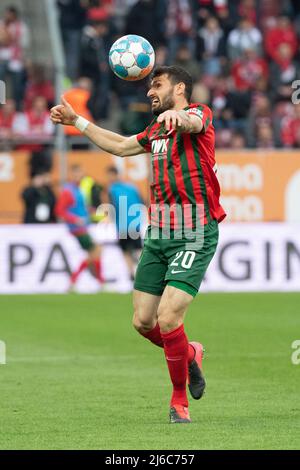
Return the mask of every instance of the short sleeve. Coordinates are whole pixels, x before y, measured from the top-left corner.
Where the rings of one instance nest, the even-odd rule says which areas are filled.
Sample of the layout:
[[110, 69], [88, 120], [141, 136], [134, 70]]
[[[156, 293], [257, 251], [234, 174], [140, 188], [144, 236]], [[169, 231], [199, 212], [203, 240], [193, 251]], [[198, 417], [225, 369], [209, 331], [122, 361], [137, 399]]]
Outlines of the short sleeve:
[[147, 126], [147, 128], [136, 136], [139, 144], [144, 148], [146, 152], [150, 152], [151, 150], [151, 145], [149, 140], [148, 131], [149, 128]]
[[186, 111], [187, 113], [191, 115], [195, 115], [201, 118], [203, 124], [203, 128], [202, 132], [206, 132], [206, 131], [210, 124], [212, 124], [212, 112], [210, 108], [208, 106], [204, 105], [198, 105], [190, 108]]

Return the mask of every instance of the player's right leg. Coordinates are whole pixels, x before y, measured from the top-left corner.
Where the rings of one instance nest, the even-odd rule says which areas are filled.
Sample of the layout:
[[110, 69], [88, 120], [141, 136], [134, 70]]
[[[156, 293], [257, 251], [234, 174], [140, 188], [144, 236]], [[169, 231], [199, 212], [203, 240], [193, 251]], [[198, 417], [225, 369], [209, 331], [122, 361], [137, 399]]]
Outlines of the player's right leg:
[[93, 243], [88, 251], [89, 259], [89, 268], [92, 275], [98, 280], [100, 284], [104, 283], [102, 272], [101, 253], [101, 249], [100, 245], [96, 244]]
[[134, 307], [133, 325], [140, 334], [158, 346], [163, 347], [163, 344], [157, 319], [157, 311], [160, 300], [165, 284], [164, 279], [167, 268], [166, 262], [153, 250], [149, 248], [146, 241], [138, 265], [134, 285], [133, 301]]
[[[80, 264], [76, 270], [71, 273], [70, 281], [71, 281], [70, 291], [72, 291], [81, 273], [89, 267], [89, 257], [87, 256]], [[76, 239], [81, 247], [87, 253], [90, 246], [89, 241], [90, 240], [89, 235], [85, 234], [78, 235], [74, 234], [73, 234]]]
[[143, 336], [154, 344], [160, 347], [163, 347], [163, 343], [161, 335], [159, 326], [157, 320], [157, 311], [158, 307], [161, 297], [159, 296], [136, 290], [134, 290], [133, 295], [133, 305], [134, 309], [133, 320], [133, 325], [136, 330]]
[[87, 252], [87, 258], [82, 261], [77, 270], [74, 271], [71, 275], [71, 287], [73, 287], [80, 275], [85, 269], [89, 269], [91, 273], [102, 285], [103, 281], [102, 272], [101, 258], [100, 260], [101, 252], [101, 248], [99, 245], [95, 244], [91, 237], [88, 233], [84, 233], [79, 235], [74, 235], [83, 250]]
[[186, 391], [186, 383], [188, 372], [189, 350], [190, 345], [184, 330], [184, 319], [187, 309], [194, 297], [191, 293], [187, 292], [184, 283], [178, 283], [177, 287], [166, 285], [158, 310], [158, 320], [164, 345], [165, 356], [169, 371], [171, 381], [173, 386], [173, 390], [170, 403], [170, 423], [190, 423], [190, 418], [188, 408], [188, 401]]

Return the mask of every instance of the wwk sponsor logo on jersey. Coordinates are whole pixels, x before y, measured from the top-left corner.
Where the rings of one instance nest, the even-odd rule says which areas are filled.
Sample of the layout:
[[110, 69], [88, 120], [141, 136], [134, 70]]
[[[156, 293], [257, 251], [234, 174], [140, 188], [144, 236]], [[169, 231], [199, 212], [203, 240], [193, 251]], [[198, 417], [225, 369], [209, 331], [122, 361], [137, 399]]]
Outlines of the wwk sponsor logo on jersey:
[[151, 149], [153, 158], [153, 160], [157, 160], [163, 159], [167, 157], [168, 148], [169, 144], [169, 139], [157, 139], [152, 141], [151, 145]]

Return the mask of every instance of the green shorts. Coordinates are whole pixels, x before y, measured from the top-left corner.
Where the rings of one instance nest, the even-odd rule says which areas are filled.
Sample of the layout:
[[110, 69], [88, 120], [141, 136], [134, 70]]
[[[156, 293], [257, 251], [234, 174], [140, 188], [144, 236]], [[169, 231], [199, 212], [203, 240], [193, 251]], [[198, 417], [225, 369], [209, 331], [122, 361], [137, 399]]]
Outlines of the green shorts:
[[74, 235], [78, 241], [81, 247], [86, 251], [91, 251], [95, 246], [95, 244], [91, 237], [88, 233], [83, 233], [85, 234], [77, 235], [74, 234]]
[[213, 257], [217, 247], [219, 231], [217, 220], [213, 220], [204, 226], [202, 237], [192, 239], [183, 237], [181, 239], [171, 238], [163, 238], [161, 228], [157, 239], [157, 231], [153, 238], [151, 227], [148, 227], [143, 250], [139, 262], [136, 274], [134, 286], [135, 289], [155, 295], [161, 296], [166, 285], [172, 285], [185, 291], [194, 296], [198, 293], [202, 281], [208, 266]]

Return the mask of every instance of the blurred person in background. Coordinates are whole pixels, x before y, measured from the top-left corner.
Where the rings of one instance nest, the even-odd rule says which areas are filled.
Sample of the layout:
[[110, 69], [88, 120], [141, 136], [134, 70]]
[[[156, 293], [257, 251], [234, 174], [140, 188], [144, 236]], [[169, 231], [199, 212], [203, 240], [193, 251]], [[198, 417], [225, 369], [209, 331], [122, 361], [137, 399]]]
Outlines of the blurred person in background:
[[129, 104], [126, 108], [122, 110], [121, 117], [119, 125], [121, 132], [127, 135], [133, 134], [141, 132], [141, 131], [149, 121], [149, 117], [151, 117], [151, 109], [148, 102], [144, 98], [141, 92], [138, 92], [136, 96], [131, 99]]
[[199, 29], [197, 39], [196, 56], [199, 61], [203, 60], [203, 73], [209, 75], [220, 75], [222, 68], [226, 60], [226, 55], [225, 38], [224, 33], [220, 26], [218, 19], [212, 16], [206, 20], [204, 27]]
[[79, 54], [82, 31], [86, 21], [86, 12], [89, 5], [88, 0], [57, 0], [57, 4], [59, 9], [59, 20], [62, 34], [62, 38], [64, 47], [66, 64], [66, 71], [68, 78], [73, 81], [78, 78], [79, 70]]
[[[251, 101], [251, 93], [248, 91], [239, 91], [234, 88], [231, 77], [225, 76], [221, 76], [214, 80], [212, 91], [211, 103], [215, 111], [215, 125], [217, 142], [219, 142], [218, 132], [225, 129], [230, 129], [233, 131], [239, 131], [244, 134]], [[226, 133], [226, 138], [230, 143], [230, 137], [228, 140], [227, 137], [228, 133]], [[223, 146], [218, 143], [217, 146]]]
[[[89, 109], [88, 105], [91, 95], [92, 84], [90, 79], [86, 77], [81, 77], [74, 83], [73, 87], [66, 91], [65, 95], [67, 99], [72, 105], [76, 109], [80, 109], [81, 115], [92, 122], [93, 122], [93, 118]], [[64, 130], [65, 134], [69, 137], [76, 136], [80, 136], [81, 134], [77, 129], [72, 126], [66, 126]], [[88, 144], [86, 143], [80, 144], [80, 148], [88, 148]], [[71, 147], [74, 148], [78, 148], [78, 143]]]
[[272, 127], [269, 123], [265, 123], [258, 127], [257, 126], [256, 135], [256, 145], [257, 149], [274, 149], [275, 147], [275, 139], [274, 132]]
[[0, 149], [7, 146], [14, 147], [14, 139], [18, 137], [22, 133], [23, 123], [23, 118], [22, 114], [16, 111], [16, 104], [14, 100], [8, 98], [7, 103], [0, 107]]
[[17, 110], [21, 109], [24, 92], [25, 78], [25, 56], [30, 44], [30, 36], [28, 27], [20, 17], [18, 9], [10, 5], [4, 12], [4, 17], [0, 21], [0, 80], [6, 81], [7, 77], [11, 78], [12, 92], [12, 96], [16, 103]]
[[163, 65], [166, 63], [167, 59], [168, 50], [166, 46], [164, 45], [159, 45], [155, 50], [155, 62], [156, 66]]
[[45, 65], [34, 63], [27, 66], [27, 78], [24, 97], [24, 110], [27, 111], [32, 107], [34, 99], [39, 96], [44, 97], [47, 103], [49, 109], [54, 101], [55, 93], [53, 83], [47, 76]]
[[161, 21], [165, 14], [165, 9], [167, 0], [138, 0], [131, 8], [126, 16], [125, 34], [135, 34], [146, 38], [156, 50], [156, 47], [165, 43], [164, 21]]
[[107, 12], [104, 8], [93, 8], [88, 11], [88, 19], [89, 23], [83, 30], [80, 54], [80, 76], [84, 76], [90, 78], [92, 85], [92, 94], [89, 103], [89, 108], [94, 120], [105, 119], [108, 115], [110, 95], [110, 69], [108, 63], [107, 57], [111, 44], [109, 16]]
[[[247, 139], [247, 143], [249, 147], [255, 148], [257, 144], [257, 139], [258, 129], [262, 126], [268, 126], [272, 128], [273, 124], [272, 108], [270, 99], [266, 96], [262, 95], [258, 96], [256, 100], [251, 107], [247, 125], [246, 127]], [[262, 133], [263, 135], [263, 140], [264, 142], [264, 137], [268, 131], [266, 131]]]
[[280, 128], [280, 132], [281, 140], [283, 147], [288, 148], [300, 148], [300, 104], [293, 105], [288, 102], [285, 106], [286, 110], [283, 111], [281, 118], [279, 122]]
[[290, 47], [290, 51], [291, 57], [294, 57], [298, 47], [298, 41], [295, 29], [291, 21], [287, 16], [281, 16], [274, 21], [274, 26], [267, 29], [265, 33], [265, 50], [269, 58], [270, 58], [276, 63], [280, 66], [283, 60], [280, 51], [280, 46], [283, 44], [288, 44]]
[[217, 17], [221, 27], [224, 32], [225, 41], [227, 42], [228, 37], [230, 33], [236, 25], [239, 19], [238, 6], [236, 1], [228, 0], [214, 0], [215, 6], [215, 16]]
[[100, 257], [101, 253], [101, 247], [93, 241], [88, 232], [88, 227], [90, 223], [90, 216], [88, 207], [86, 203], [84, 195], [80, 187], [81, 182], [84, 176], [83, 169], [77, 164], [71, 166], [69, 174], [69, 182], [65, 184], [59, 196], [55, 209], [56, 216], [67, 224], [70, 232], [76, 239], [83, 250], [87, 251], [87, 257], [81, 262], [79, 266], [71, 275], [71, 280], [70, 291], [74, 288], [77, 281], [81, 273], [85, 270], [89, 270], [91, 274], [95, 277], [101, 286], [103, 285], [102, 266]]
[[258, 80], [262, 77], [267, 80], [269, 75], [269, 71], [267, 61], [263, 58], [258, 56], [256, 50], [252, 49], [246, 49], [240, 58], [233, 62], [231, 73], [234, 81], [234, 85], [237, 90], [242, 91], [247, 91], [254, 88]]
[[232, 109], [228, 108], [224, 108], [225, 109], [219, 111], [215, 113], [216, 118], [215, 121], [215, 126], [218, 131], [216, 135], [216, 147], [221, 148], [231, 148], [231, 141], [235, 131], [236, 131], [235, 121]]
[[[140, 220], [137, 221], [138, 208], [134, 215], [130, 215], [130, 208], [134, 205], [143, 205], [144, 203], [140, 194], [136, 186], [131, 183], [127, 182], [121, 180], [117, 167], [111, 166], [106, 169], [108, 193], [110, 200], [114, 207], [116, 212], [116, 223], [119, 245], [124, 255], [130, 277], [133, 281], [135, 274], [137, 263], [141, 253], [142, 245], [140, 232], [141, 228], [141, 212], [140, 215]], [[132, 225], [136, 232], [134, 235], [131, 231], [129, 235], [130, 225]], [[126, 204], [125, 208], [122, 206], [124, 199], [120, 199], [121, 197], [126, 199]], [[125, 209], [127, 209], [126, 214], [125, 213]]]
[[202, 28], [205, 24], [208, 18], [212, 16], [217, 17], [221, 25], [221, 27], [224, 32], [225, 38], [227, 38], [228, 34], [236, 23], [238, 17], [237, 8], [233, 1], [225, 0], [194, 0], [194, 12], [197, 19], [197, 27]]
[[174, 64], [176, 66], [178, 66], [184, 68], [192, 77], [193, 81], [197, 81], [198, 80], [200, 75], [201, 75], [201, 70], [200, 63], [195, 60], [188, 46], [184, 44], [183, 44], [178, 47], [175, 57]]
[[54, 132], [54, 128], [52, 123], [50, 119], [50, 115], [46, 99], [44, 96], [36, 96], [33, 100], [32, 105], [24, 114], [24, 134], [34, 137], [37, 136], [51, 136]]
[[52, 169], [53, 161], [53, 151], [50, 146], [37, 150], [33, 150], [30, 157], [29, 162], [29, 171], [31, 176], [32, 176], [38, 173], [50, 173]]
[[24, 189], [21, 195], [25, 208], [23, 220], [23, 223], [27, 224], [48, 223], [55, 223], [56, 219], [54, 211], [56, 199], [50, 183], [50, 174], [40, 171], [32, 176], [30, 185]]
[[166, 5], [167, 9], [165, 28], [166, 28], [166, 38], [169, 51], [168, 58], [168, 63], [173, 64], [179, 46], [186, 45], [190, 50], [193, 57], [195, 53], [196, 43], [196, 24], [194, 20], [194, 15], [192, 0], [168, 0]]
[[36, 151], [40, 151], [52, 143], [52, 138], [54, 134], [54, 126], [50, 119], [50, 115], [45, 97], [41, 96], [38, 96], [33, 99], [32, 107], [23, 113], [22, 118], [22, 124], [20, 124], [19, 129], [21, 135], [29, 143], [22, 144], [18, 146], [18, 149]]
[[257, 15], [256, 0], [239, 0], [238, 5], [238, 10], [237, 10], [240, 17], [246, 18], [252, 22], [253, 24], [257, 25]]
[[206, 104], [210, 103], [210, 90], [207, 85], [203, 82], [202, 78], [200, 78], [194, 82], [193, 92], [192, 97], [192, 101], [195, 102], [200, 102]]
[[102, 213], [100, 216], [97, 211], [97, 210], [101, 204], [108, 202], [108, 198], [105, 190], [103, 186], [90, 176], [83, 176], [80, 183], [80, 189], [84, 196], [86, 205], [87, 205], [90, 217], [91, 222], [97, 223], [101, 221], [106, 217]]
[[293, 81], [299, 77], [300, 69], [299, 59], [294, 58], [293, 47], [288, 43], [283, 43], [279, 45], [277, 53], [277, 61], [270, 64], [270, 74], [272, 78], [270, 81], [271, 95], [273, 102], [277, 102], [281, 100], [291, 100], [291, 96], [293, 92], [292, 85]]
[[[258, 18], [257, 18], [260, 29], [265, 32], [269, 27], [273, 27], [277, 17], [278, 18], [281, 15], [286, 3], [281, 0], [265, 0], [257, 2]], [[291, 0], [287, 0], [288, 3]]]
[[257, 55], [261, 55], [262, 51], [262, 46], [263, 38], [261, 33], [259, 29], [255, 27], [252, 21], [247, 18], [242, 18], [239, 22], [237, 28], [231, 31], [228, 37], [227, 45], [227, 49], [228, 55], [230, 60], [236, 60], [240, 59], [243, 55], [245, 51], [250, 49], [256, 51]]
[[231, 143], [230, 148], [236, 150], [241, 150], [245, 149], [247, 145], [245, 137], [242, 133], [238, 132], [234, 132], [231, 137]]

